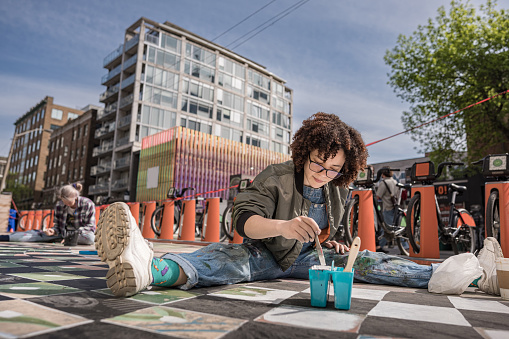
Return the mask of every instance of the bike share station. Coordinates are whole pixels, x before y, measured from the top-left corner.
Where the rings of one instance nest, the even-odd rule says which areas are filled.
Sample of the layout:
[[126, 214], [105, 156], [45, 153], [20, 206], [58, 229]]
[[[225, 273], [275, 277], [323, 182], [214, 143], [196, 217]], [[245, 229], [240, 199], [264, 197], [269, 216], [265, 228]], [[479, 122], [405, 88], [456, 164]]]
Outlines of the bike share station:
[[509, 154], [497, 154], [487, 156], [481, 161], [483, 166], [483, 175], [486, 179], [485, 188], [485, 200], [484, 204], [485, 210], [485, 232], [486, 236], [494, 237], [499, 241], [505, 258], [509, 258], [509, 182], [507, 179], [509, 176]]

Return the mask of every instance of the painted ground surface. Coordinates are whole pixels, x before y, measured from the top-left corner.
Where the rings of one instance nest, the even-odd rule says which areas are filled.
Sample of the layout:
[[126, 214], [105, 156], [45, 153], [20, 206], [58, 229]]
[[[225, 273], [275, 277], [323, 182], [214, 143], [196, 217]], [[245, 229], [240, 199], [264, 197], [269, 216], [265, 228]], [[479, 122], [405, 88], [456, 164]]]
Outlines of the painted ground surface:
[[[424, 290], [365, 284], [354, 284], [351, 310], [341, 311], [334, 308], [332, 294], [326, 308], [315, 308], [310, 305], [309, 282], [300, 280], [277, 280], [190, 290], [153, 288], [130, 298], [115, 298], [108, 291], [104, 277], [108, 267], [95, 255], [79, 254], [84, 250], [94, 250], [92, 246], [81, 246], [70, 249], [58, 244], [0, 243], [0, 337], [69, 338], [256, 338], [364, 338], [381, 337], [416, 338], [509, 338], [509, 302], [470, 288], [461, 296], [451, 296], [431, 294]], [[155, 243], [156, 255], [166, 252], [192, 252], [197, 247], [188, 245]]]

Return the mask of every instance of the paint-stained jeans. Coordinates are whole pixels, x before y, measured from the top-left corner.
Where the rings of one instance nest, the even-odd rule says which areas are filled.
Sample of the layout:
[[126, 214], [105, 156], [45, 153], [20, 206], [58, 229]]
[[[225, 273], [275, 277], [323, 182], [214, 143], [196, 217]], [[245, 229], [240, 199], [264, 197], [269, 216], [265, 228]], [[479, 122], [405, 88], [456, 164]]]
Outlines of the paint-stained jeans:
[[[240, 244], [230, 244], [216, 243], [202, 248], [192, 253], [178, 254], [165, 254], [162, 258], [174, 260], [184, 271], [188, 278], [187, 283], [181, 286], [182, 289], [189, 289], [193, 287], [202, 287], [272, 279], [287, 278], [309, 279], [308, 270], [314, 265], [319, 265], [317, 251], [310, 247], [301, 252], [294, 264], [286, 272], [282, 271], [265, 245], [257, 240]], [[354, 266], [355, 271], [354, 276], [355, 281], [361, 282], [419, 288], [426, 288], [433, 270], [431, 266], [420, 265], [406, 259], [388, 255], [382, 252], [372, 252], [365, 250], [358, 253]], [[335, 253], [334, 249], [323, 248], [326, 262], [329, 266], [334, 259], [334, 266], [345, 267], [348, 256]]]

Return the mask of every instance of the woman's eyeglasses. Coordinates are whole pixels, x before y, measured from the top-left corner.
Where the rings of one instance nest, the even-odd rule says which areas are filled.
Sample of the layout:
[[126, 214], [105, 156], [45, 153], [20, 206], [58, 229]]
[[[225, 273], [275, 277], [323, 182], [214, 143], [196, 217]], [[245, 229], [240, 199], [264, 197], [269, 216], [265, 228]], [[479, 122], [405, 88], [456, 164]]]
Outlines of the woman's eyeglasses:
[[308, 155], [309, 161], [309, 169], [316, 173], [319, 173], [325, 170], [326, 176], [331, 179], [335, 179], [341, 176], [343, 174], [340, 172], [328, 169], [326, 169], [321, 165], [311, 160], [310, 155]]

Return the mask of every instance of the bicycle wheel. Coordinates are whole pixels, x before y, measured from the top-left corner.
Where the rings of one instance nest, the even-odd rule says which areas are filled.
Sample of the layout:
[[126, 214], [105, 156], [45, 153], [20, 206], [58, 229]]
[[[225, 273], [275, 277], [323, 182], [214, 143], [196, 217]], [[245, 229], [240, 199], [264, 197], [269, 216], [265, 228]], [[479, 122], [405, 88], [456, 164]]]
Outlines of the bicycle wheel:
[[473, 218], [467, 210], [463, 209], [459, 209], [454, 218], [452, 226], [456, 226], [457, 232], [456, 236], [452, 240], [452, 248], [455, 254], [464, 253], [474, 253], [476, 248], [475, 226], [475, 222]]
[[221, 223], [222, 231], [226, 237], [230, 240], [233, 240], [234, 236], [234, 232], [232, 220], [232, 215], [233, 205], [230, 205], [224, 210], [223, 215], [222, 221]]
[[395, 219], [395, 224], [396, 228], [400, 227], [396, 231], [395, 240], [396, 238], [396, 243], [400, 251], [400, 254], [403, 255], [409, 256], [408, 248], [409, 246], [408, 237], [406, 237], [406, 227], [405, 229], [406, 224], [405, 215], [402, 211], [398, 211], [398, 212]]
[[154, 233], [159, 237], [161, 233], [162, 218], [164, 210], [164, 205], [163, 205], [156, 208], [153, 213], [150, 221], [151, 227]]
[[421, 222], [420, 199], [420, 194], [416, 193], [410, 200], [407, 211], [406, 220], [406, 234], [415, 254], [420, 252], [420, 236]]
[[343, 224], [345, 228], [345, 242], [349, 247], [353, 243], [353, 239], [358, 235], [358, 228], [359, 206], [359, 196], [357, 195], [349, 201], [346, 206], [343, 218]]
[[26, 230], [28, 218], [28, 214], [24, 214], [26, 215], [21, 216], [18, 222], [18, 226], [19, 230], [24, 231]]
[[499, 197], [499, 193], [500, 192], [496, 191], [491, 192], [487, 202], [486, 213], [486, 237], [495, 237], [500, 243], [500, 220]]

